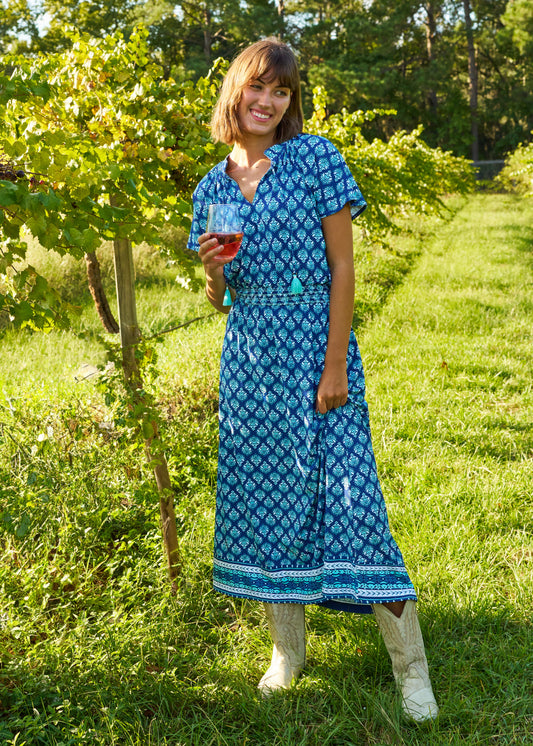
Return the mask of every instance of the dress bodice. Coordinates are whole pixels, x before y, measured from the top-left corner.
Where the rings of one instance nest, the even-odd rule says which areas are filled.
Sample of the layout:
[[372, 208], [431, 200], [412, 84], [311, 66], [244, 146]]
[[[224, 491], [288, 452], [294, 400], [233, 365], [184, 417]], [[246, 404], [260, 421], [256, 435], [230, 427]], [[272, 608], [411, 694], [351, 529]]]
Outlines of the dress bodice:
[[232, 262], [224, 267], [227, 283], [236, 289], [289, 287], [293, 277], [297, 276], [303, 286], [329, 284], [331, 278], [327, 261], [321, 219], [338, 211], [349, 201], [353, 218], [366, 207], [366, 203], [342, 156], [332, 143], [320, 136], [300, 135], [290, 140], [273, 146], [264, 152], [272, 164], [260, 181], [252, 204], [244, 198], [237, 183], [226, 173], [227, 159], [216, 165], [201, 181], [194, 193], [194, 216], [188, 247], [198, 250], [197, 238], [205, 231], [208, 204], [231, 202], [239, 205], [244, 235], [240, 251]]

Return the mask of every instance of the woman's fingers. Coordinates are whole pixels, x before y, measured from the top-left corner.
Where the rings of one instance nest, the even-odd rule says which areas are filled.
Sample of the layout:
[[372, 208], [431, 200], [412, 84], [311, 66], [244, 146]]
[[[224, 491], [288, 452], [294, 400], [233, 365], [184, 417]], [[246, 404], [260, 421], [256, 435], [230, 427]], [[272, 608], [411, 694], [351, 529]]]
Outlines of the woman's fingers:
[[198, 252], [201, 259], [204, 260], [204, 258], [212, 256], [216, 256], [223, 247], [219, 245], [219, 244], [216, 238], [210, 236], [210, 234], [203, 234], [198, 240], [200, 247]]
[[346, 371], [344, 367], [329, 367], [324, 369], [317, 389], [316, 404], [316, 410], [322, 414], [324, 414], [331, 409], [337, 408], [346, 404], [348, 397], [348, 381]]
[[233, 259], [227, 257], [217, 258], [219, 254], [223, 251], [224, 247], [223, 245], [219, 244], [218, 240], [209, 234], [202, 234], [198, 240], [200, 247], [198, 253], [200, 258], [205, 266], [222, 266]]
[[325, 396], [318, 394], [317, 397], [317, 404], [316, 408], [318, 412], [324, 414], [331, 409], [334, 409], [343, 406], [347, 403], [348, 398], [348, 394], [330, 395], [325, 395]]

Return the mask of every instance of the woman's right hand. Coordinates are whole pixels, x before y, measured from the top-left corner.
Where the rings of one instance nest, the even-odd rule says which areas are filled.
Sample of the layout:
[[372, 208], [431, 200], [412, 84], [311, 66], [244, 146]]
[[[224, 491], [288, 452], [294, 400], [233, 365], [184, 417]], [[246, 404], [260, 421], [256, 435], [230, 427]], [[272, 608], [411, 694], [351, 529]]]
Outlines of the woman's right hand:
[[223, 270], [224, 265], [230, 262], [231, 258], [223, 257], [219, 257], [220, 253], [224, 248], [212, 234], [206, 233], [200, 236], [198, 240], [200, 247], [198, 253], [203, 264], [206, 277], [206, 295], [210, 303], [218, 310], [224, 313], [229, 313], [229, 307], [223, 304], [224, 295], [226, 290], [226, 282]]
[[219, 244], [217, 238], [213, 237], [211, 233], [205, 233], [200, 236], [198, 240], [200, 247], [198, 253], [203, 264], [206, 275], [211, 276], [221, 274], [223, 266], [231, 261], [231, 258], [223, 257], [218, 256], [223, 249], [223, 245]]

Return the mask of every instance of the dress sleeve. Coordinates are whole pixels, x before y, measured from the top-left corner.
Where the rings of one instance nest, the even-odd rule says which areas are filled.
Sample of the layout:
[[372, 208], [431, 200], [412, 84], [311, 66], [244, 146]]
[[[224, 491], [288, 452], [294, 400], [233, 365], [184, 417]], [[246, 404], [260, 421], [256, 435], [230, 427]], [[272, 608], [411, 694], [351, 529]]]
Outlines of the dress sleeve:
[[352, 220], [362, 213], [367, 204], [341, 153], [330, 141], [322, 137], [313, 137], [309, 143], [314, 154], [314, 158], [306, 158], [308, 165], [312, 164], [314, 173], [312, 177], [314, 184], [314, 194], [320, 218], [336, 213], [349, 202]]
[[199, 251], [198, 239], [206, 230], [208, 207], [211, 202], [207, 193], [206, 184], [203, 179], [193, 192], [193, 216], [191, 228], [187, 244], [187, 248], [195, 251]]

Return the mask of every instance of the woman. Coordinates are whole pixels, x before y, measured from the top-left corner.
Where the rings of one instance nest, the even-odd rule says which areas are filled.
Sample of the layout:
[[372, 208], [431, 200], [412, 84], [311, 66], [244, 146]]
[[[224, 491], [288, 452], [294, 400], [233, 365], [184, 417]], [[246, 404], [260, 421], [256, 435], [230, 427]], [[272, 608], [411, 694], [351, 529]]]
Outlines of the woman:
[[[304, 605], [310, 602], [348, 611], [374, 612], [391, 656], [405, 714], [416, 722], [435, 718], [438, 710], [432, 691], [415, 607], [416, 595], [390, 531], [371, 444], [362, 365], [351, 323], [354, 298], [352, 220], [367, 206], [339, 151], [325, 138], [303, 134], [299, 74], [294, 54], [285, 44], [268, 38], [245, 49], [230, 66], [212, 120], [212, 137], [232, 146], [231, 154], [204, 177], [194, 192], [194, 217], [188, 248], [197, 248], [205, 270], [207, 298], [218, 311], [230, 312], [222, 354], [220, 378], [220, 437], [214, 560], [214, 587], [224, 593], [263, 601], [274, 644], [271, 666], [258, 684], [264, 694], [290, 686], [305, 665]], [[244, 231], [241, 249], [233, 261], [219, 257], [223, 247], [206, 230], [207, 209], [213, 203], [237, 203]]]

